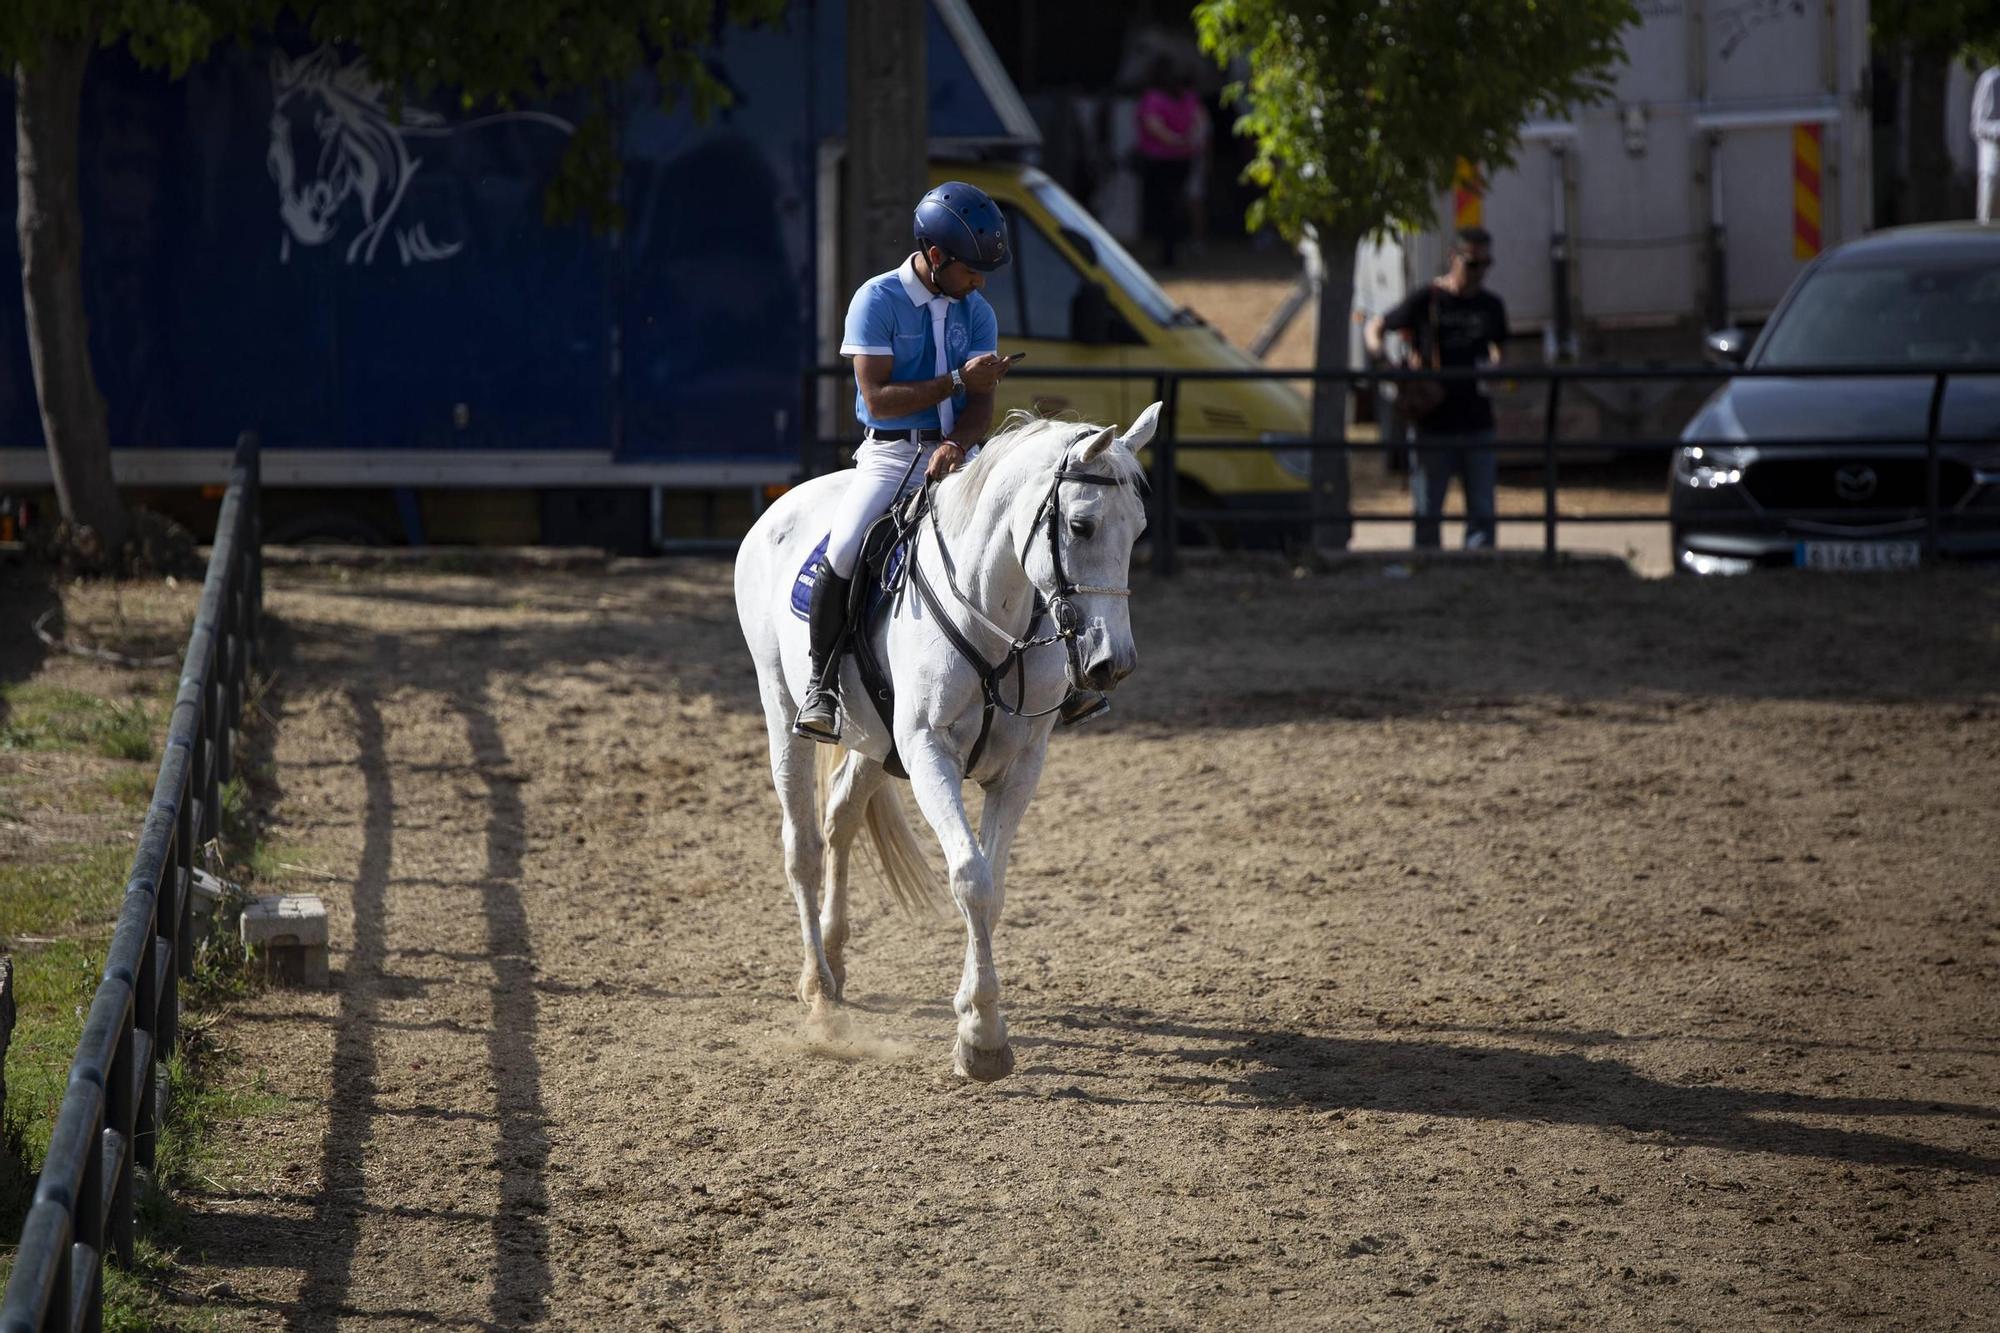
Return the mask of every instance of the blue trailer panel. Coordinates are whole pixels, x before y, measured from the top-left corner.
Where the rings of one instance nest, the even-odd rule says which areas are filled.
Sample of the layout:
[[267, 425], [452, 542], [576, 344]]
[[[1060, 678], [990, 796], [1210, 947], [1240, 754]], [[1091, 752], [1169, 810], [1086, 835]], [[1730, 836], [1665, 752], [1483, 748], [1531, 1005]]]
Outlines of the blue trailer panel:
[[[177, 82], [139, 68], [121, 49], [98, 52], [86, 79], [81, 129], [86, 301], [120, 480], [145, 484], [207, 479], [241, 429], [263, 434], [268, 482], [322, 485], [710, 485], [784, 477], [798, 455], [800, 372], [815, 356], [820, 144], [845, 132], [844, 3], [798, 5], [779, 26], [725, 33], [713, 62], [736, 101], [702, 125], [684, 108], [667, 112], [647, 79], [632, 80], [615, 102], [624, 226], [615, 234], [543, 220], [543, 197], [582, 111], [579, 104], [464, 113], [443, 93], [395, 112], [359, 55], [293, 35], [249, 49], [225, 46]], [[937, 0], [927, 42], [933, 139], [948, 142], [1022, 142], [1033, 130], [961, 2]], [[0, 486], [47, 483], [17, 282], [0, 284]], [[16, 235], [0, 230], [0, 271], [19, 271]], [[0, 215], [13, 216], [15, 177], [0, 173]], [[0, 84], [0, 114], [12, 119], [11, 91]]]

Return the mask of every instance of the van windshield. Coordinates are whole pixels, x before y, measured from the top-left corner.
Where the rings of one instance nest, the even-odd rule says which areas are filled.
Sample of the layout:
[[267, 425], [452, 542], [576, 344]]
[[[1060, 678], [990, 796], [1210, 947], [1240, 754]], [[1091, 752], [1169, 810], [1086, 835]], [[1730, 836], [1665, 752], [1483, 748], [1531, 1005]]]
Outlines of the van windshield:
[[1029, 182], [1032, 192], [1062, 228], [1082, 234], [1095, 249], [1098, 265], [1146, 314], [1164, 326], [1198, 322], [1191, 312], [1182, 312], [1154, 279], [1084, 207], [1052, 180], [1044, 177]]

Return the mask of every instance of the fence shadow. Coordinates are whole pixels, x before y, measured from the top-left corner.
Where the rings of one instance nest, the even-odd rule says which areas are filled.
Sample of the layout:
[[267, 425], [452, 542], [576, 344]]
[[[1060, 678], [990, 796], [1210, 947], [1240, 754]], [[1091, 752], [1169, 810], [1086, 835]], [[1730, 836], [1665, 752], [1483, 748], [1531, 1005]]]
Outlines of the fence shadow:
[[[382, 1125], [416, 1113], [379, 1102], [382, 1034], [411, 1027], [384, 1011], [410, 994], [409, 979], [396, 971], [404, 950], [389, 939], [387, 913], [391, 892], [409, 887], [394, 871], [398, 828], [396, 774], [407, 769], [389, 754], [383, 695], [407, 682], [378, 680], [345, 689], [363, 795], [362, 841], [352, 893], [353, 938], [344, 969], [336, 975], [340, 1009], [332, 1020], [332, 1078], [319, 1172], [320, 1188], [311, 1198], [281, 1200], [313, 1207], [309, 1220], [215, 1212], [203, 1219], [201, 1244], [215, 1260], [239, 1266], [303, 1269], [296, 1300], [239, 1302], [264, 1311], [291, 1333], [322, 1333], [357, 1315], [353, 1292], [364, 1225], [384, 1226], [383, 1208], [369, 1196], [371, 1166], [379, 1184]], [[490, 700], [489, 675], [481, 669], [443, 681], [423, 679], [462, 720], [471, 755], [470, 769], [485, 785], [485, 864], [476, 884], [484, 947], [453, 956], [467, 969], [486, 966], [492, 1018], [484, 1030], [493, 1105], [476, 1108], [424, 1107], [415, 1119], [488, 1125], [496, 1138], [497, 1196], [490, 1212], [452, 1214], [449, 1222], [486, 1221], [493, 1234], [490, 1307], [485, 1319], [427, 1315], [424, 1322], [473, 1327], [520, 1327], [543, 1321], [552, 1284], [547, 1257], [547, 1171], [550, 1149], [536, 1050], [538, 994], [521, 879], [526, 833], [520, 786]], [[271, 670], [291, 676], [301, 669], [294, 634], [269, 634]], [[377, 662], [397, 660], [394, 636], [376, 636], [354, 646]], [[370, 1309], [366, 1317], [391, 1319], [417, 1312]], [[406, 658], [415, 677], [430, 663], [420, 655]]]
[[[1857, 1165], [1907, 1166], [2000, 1176], [2000, 1159], [1885, 1133], [1843, 1129], [1772, 1117], [1930, 1118], [2000, 1121], [2000, 1107], [1934, 1101], [1776, 1093], [1717, 1084], [1681, 1085], [1649, 1077], [1622, 1060], [1403, 1037], [1354, 1037], [1182, 1023], [1138, 1011], [1109, 1010], [1094, 1014], [1071, 1011], [1055, 1015], [1058, 1025], [1083, 1033], [1103, 1032], [1204, 1043], [1171, 1051], [1181, 1068], [1156, 1076], [1169, 1089], [1193, 1084], [1221, 1090], [1223, 1100], [1188, 1106], [1260, 1107], [1296, 1106], [1319, 1110], [1365, 1109], [1445, 1118], [1556, 1123], [1650, 1135], [1673, 1145], [1812, 1158]], [[1064, 1037], [1044, 1042], [1057, 1066]]]

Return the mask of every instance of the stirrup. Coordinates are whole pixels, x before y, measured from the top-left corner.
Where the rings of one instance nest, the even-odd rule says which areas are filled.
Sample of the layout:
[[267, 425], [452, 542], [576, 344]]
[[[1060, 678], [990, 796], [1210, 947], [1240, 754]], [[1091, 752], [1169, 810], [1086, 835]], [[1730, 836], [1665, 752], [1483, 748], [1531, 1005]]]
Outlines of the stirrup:
[[830, 691], [815, 687], [808, 691], [806, 698], [801, 704], [792, 727], [793, 735], [823, 743], [837, 743], [842, 735], [837, 697]]
[[1061, 725], [1072, 726], [1093, 720], [1106, 714], [1111, 708], [1110, 702], [1105, 695], [1091, 691], [1072, 690], [1066, 697], [1060, 707], [1059, 720]]

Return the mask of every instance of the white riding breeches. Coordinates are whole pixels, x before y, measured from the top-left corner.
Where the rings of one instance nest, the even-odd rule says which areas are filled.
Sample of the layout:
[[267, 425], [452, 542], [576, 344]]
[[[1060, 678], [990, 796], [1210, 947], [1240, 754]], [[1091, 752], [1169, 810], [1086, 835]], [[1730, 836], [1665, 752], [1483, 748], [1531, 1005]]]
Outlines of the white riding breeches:
[[[920, 444], [913, 440], [881, 439], [870, 435], [857, 450], [850, 484], [833, 513], [826, 558], [834, 573], [841, 578], [853, 578], [866, 530], [876, 518], [887, 512], [898, 497], [922, 485], [930, 457], [938, 445], [935, 441]], [[976, 449], [968, 451], [968, 459], [977, 455]]]

